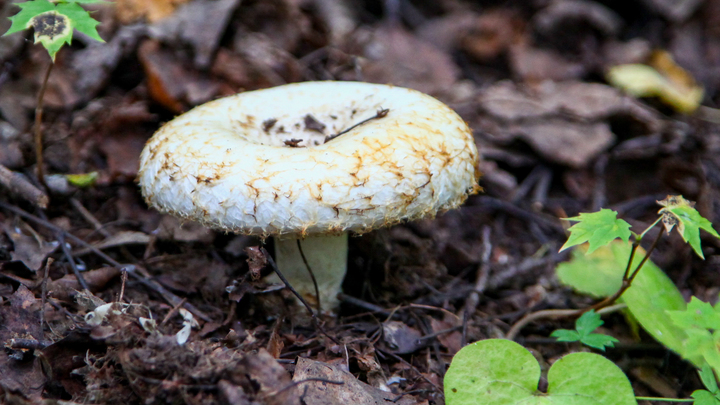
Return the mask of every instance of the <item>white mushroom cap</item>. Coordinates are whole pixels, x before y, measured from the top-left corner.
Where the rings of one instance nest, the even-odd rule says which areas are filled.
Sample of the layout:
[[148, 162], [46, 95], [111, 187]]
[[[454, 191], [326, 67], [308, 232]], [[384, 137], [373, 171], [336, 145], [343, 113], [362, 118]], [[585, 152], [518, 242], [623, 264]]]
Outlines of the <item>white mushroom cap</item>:
[[[225, 231], [266, 236], [283, 235], [334, 234], [348, 230], [360, 233], [402, 221], [433, 215], [439, 211], [455, 208], [477, 189], [477, 150], [469, 127], [453, 110], [430, 96], [405, 88], [355, 82], [308, 82], [243, 93], [206, 103], [176, 118], [162, 127], [148, 142], [141, 156], [139, 183], [148, 204], [162, 211]], [[339, 133], [376, 114], [380, 109], [388, 109], [387, 116], [370, 120], [324, 144], [325, 137]]]

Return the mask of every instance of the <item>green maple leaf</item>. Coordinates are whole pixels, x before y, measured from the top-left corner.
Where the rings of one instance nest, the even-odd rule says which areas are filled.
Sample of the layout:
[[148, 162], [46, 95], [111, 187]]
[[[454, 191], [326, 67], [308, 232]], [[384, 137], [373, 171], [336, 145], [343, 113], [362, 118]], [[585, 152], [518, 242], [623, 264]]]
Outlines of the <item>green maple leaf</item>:
[[571, 342], [580, 341], [581, 336], [578, 332], [574, 330], [563, 329], [559, 329], [552, 332], [550, 336], [557, 338], [557, 341], [562, 342]]
[[57, 53], [65, 43], [70, 44], [72, 40], [73, 30], [77, 30], [101, 42], [105, 42], [99, 35], [96, 28], [99, 22], [93, 19], [88, 12], [77, 3], [97, 3], [102, 2], [97, 0], [60, 0], [56, 5], [47, 0], [33, 0], [16, 4], [22, 10], [11, 18], [12, 24], [10, 28], [4, 35], [12, 34], [33, 27], [35, 34], [35, 43], [39, 42], [45, 47], [54, 62]]
[[556, 337], [558, 341], [565, 342], [570, 342], [579, 341], [588, 346], [604, 351], [606, 347], [612, 347], [618, 340], [613, 337], [603, 334], [591, 333], [604, 323], [599, 316], [594, 310], [590, 310], [576, 320], [576, 330], [561, 329], [553, 331], [551, 337]]
[[659, 212], [662, 216], [662, 220], [668, 234], [677, 224], [677, 230], [685, 241], [689, 243], [698, 256], [704, 259], [703, 253], [701, 249], [699, 229], [702, 229], [714, 236], [720, 239], [720, 235], [714, 230], [710, 221], [700, 215], [698, 211], [694, 208], [695, 203], [686, 199], [681, 196], [669, 196], [664, 200], [657, 202], [664, 207]]
[[720, 330], [720, 315], [711, 304], [704, 302], [693, 296], [685, 311], [667, 311], [670, 318], [675, 324], [683, 328], [689, 328], [696, 327], [705, 329]]
[[589, 242], [588, 254], [593, 253], [596, 249], [609, 243], [614, 239], [619, 238], [627, 242], [631, 234], [630, 229], [630, 224], [623, 220], [617, 218], [617, 212], [609, 209], [601, 209], [600, 211], [592, 213], [582, 213], [576, 217], [566, 218], [566, 220], [579, 222], [568, 229], [571, 234], [567, 241], [560, 250], [561, 251], [573, 246]]

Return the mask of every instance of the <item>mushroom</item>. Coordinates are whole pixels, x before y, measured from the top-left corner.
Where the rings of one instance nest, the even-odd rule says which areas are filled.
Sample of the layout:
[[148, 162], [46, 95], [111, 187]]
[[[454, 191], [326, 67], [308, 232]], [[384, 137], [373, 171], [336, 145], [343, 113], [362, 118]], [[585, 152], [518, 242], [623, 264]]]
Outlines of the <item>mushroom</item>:
[[314, 287], [298, 248], [298, 242], [318, 282], [320, 302], [325, 310], [334, 311], [339, 303], [337, 298], [346, 270], [348, 232], [359, 234], [405, 221], [434, 216], [438, 212], [458, 207], [468, 195], [478, 191], [477, 151], [471, 132], [465, 122], [450, 108], [432, 97], [411, 89], [356, 82], [328, 82], [290, 84], [263, 90], [247, 92], [205, 103], [165, 124], [147, 143], [141, 155], [139, 183], [148, 205], [181, 218], [198, 221], [209, 227], [229, 232], [275, 238], [276, 264], [294, 288], [308, 300], [316, 303]]

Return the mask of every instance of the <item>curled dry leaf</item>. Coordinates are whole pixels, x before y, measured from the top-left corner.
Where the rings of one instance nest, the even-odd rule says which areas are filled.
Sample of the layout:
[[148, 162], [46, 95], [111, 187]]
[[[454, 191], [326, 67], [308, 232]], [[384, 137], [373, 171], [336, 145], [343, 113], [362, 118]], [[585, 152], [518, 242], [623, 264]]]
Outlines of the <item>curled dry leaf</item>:
[[675, 63], [669, 53], [661, 51], [653, 53], [648, 65], [638, 64], [631, 64], [615, 66], [608, 71], [607, 78], [611, 84], [636, 97], [657, 97], [663, 102], [679, 112], [688, 114], [694, 112], [699, 106], [704, 96], [704, 90], [689, 73]]

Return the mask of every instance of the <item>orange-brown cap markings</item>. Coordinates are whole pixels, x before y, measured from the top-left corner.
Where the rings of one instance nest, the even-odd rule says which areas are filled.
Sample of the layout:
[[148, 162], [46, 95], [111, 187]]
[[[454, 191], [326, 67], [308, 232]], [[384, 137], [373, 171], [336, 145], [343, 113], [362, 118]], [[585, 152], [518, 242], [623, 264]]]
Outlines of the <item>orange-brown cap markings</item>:
[[[149, 140], [141, 157], [139, 182], [148, 205], [182, 218], [196, 220], [210, 227], [238, 233], [268, 235], [336, 233], [340, 231], [364, 232], [379, 227], [428, 216], [459, 206], [469, 194], [477, 191], [477, 150], [469, 127], [454, 111], [434, 98], [413, 90], [389, 86], [354, 82], [306, 82], [244, 93], [210, 102], [178, 117], [165, 125]], [[388, 109], [384, 117], [369, 121], [326, 143], [324, 139], [376, 114], [379, 109]], [[307, 128], [308, 115], [320, 124]]]

